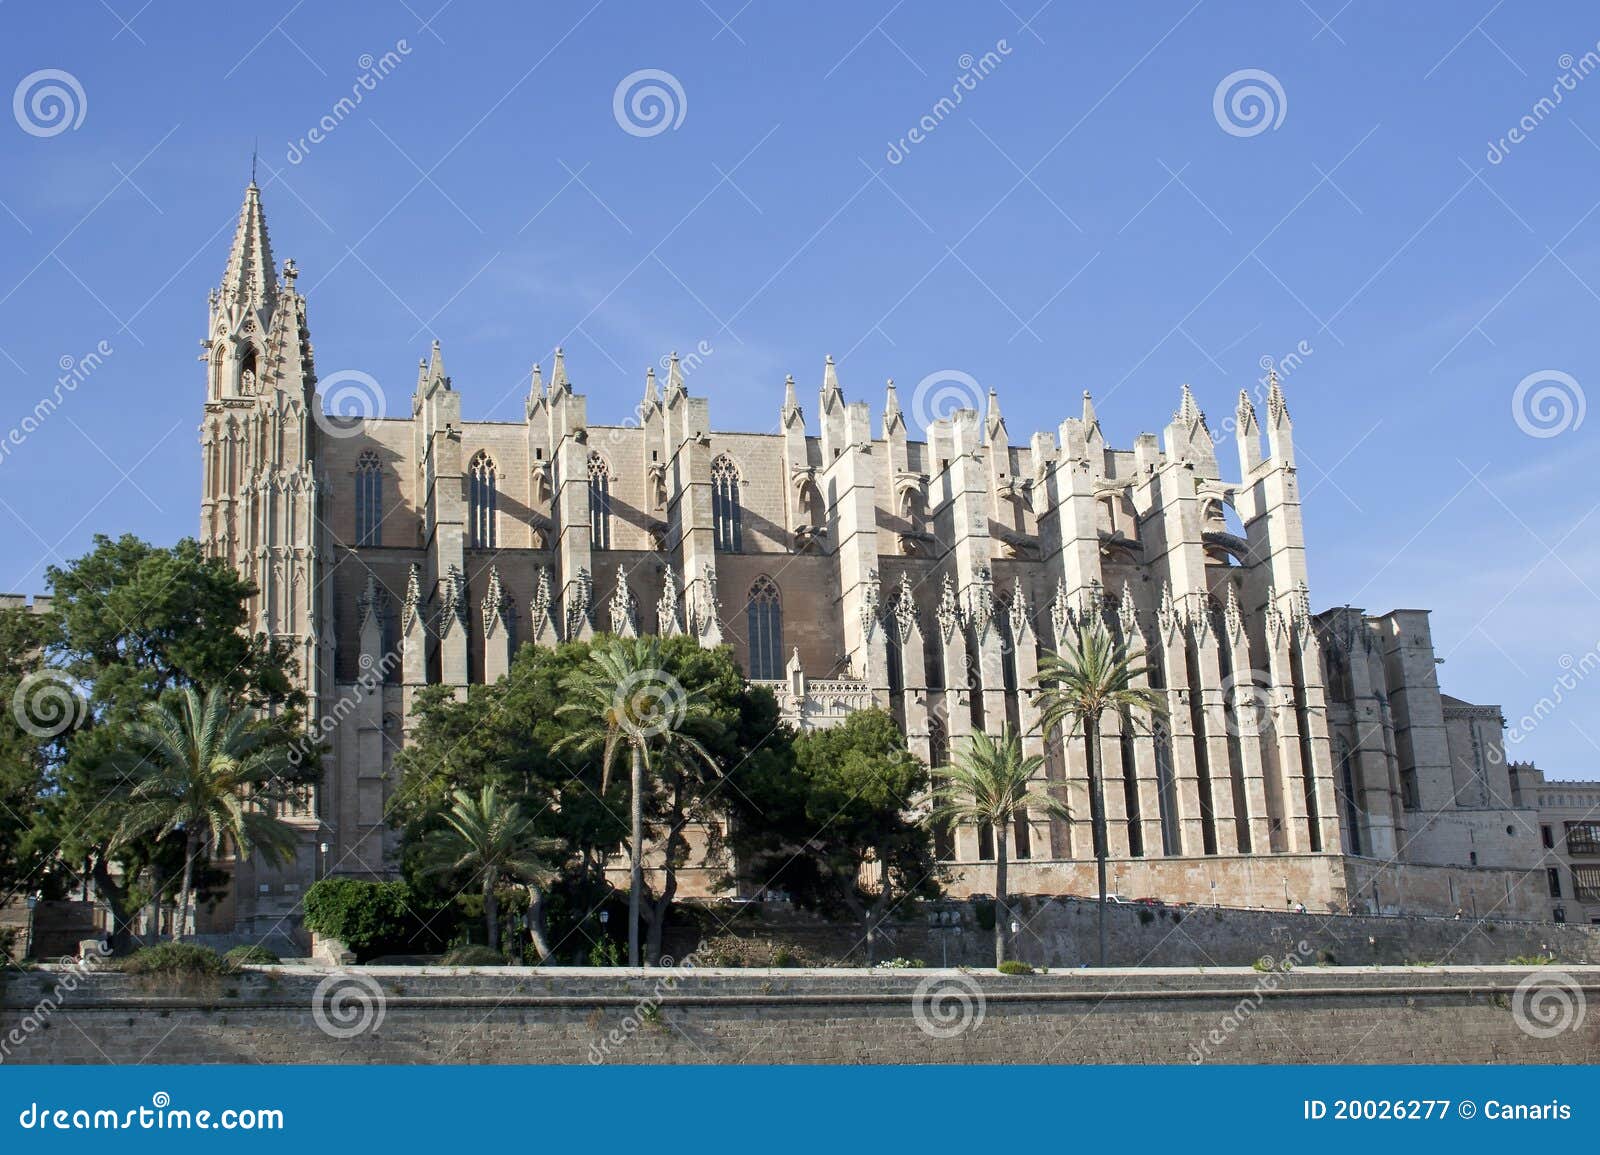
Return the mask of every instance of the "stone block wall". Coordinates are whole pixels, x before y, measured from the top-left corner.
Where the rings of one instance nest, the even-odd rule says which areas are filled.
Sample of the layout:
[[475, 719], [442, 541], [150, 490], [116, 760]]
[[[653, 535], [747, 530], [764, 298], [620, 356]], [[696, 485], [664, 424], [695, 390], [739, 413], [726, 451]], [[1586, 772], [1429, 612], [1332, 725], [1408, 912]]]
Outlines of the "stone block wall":
[[[1344, 1063], [1592, 1063], [1600, 1053], [1600, 1015], [1581, 1016], [1545, 1036], [1525, 1030], [1526, 968], [1443, 968], [1426, 972], [1308, 968], [1284, 975], [1243, 969], [1080, 972], [1016, 977], [958, 972], [697, 971], [690, 974], [581, 970], [373, 968], [349, 972], [286, 966], [182, 988], [111, 974], [89, 975], [63, 994], [63, 972], [41, 971], [8, 978], [0, 1006], [0, 1056], [23, 1063], [876, 1063]], [[1600, 996], [1600, 969], [1586, 967], [1564, 975], [1569, 999]], [[339, 995], [344, 1017], [329, 1019]]]

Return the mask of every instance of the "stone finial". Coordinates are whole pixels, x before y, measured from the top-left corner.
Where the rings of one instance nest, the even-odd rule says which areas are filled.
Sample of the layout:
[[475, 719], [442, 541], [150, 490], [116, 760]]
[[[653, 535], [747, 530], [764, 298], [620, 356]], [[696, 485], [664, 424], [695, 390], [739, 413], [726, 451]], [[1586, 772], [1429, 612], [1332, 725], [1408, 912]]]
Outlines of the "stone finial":
[[658, 632], [661, 636], [676, 636], [683, 632], [680, 615], [678, 582], [676, 574], [672, 567], [668, 566], [664, 575], [662, 595], [657, 607], [657, 616]]
[[621, 637], [638, 637], [635, 600], [627, 582], [627, 572], [625, 566], [617, 565], [616, 585], [609, 606], [611, 633]]
[[1269, 385], [1267, 406], [1270, 423], [1276, 428], [1290, 427], [1292, 424], [1276, 371], [1273, 369], [1269, 371]]
[[661, 400], [658, 383], [656, 378], [654, 366], [647, 367], [643, 404], [646, 409], [651, 408], [659, 404]]
[[843, 394], [838, 378], [836, 366], [832, 355], [828, 354], [825, 359], [825, 363], [822, 392], [825, 401], [836, 399], [843, 402]]
[[914, 592], [908, 573], [902, 571], [894, 607], [894, 618], [897, 635], [902, 645], [908, 643], [914, 634], [919, 632], [918, 617], [914, 597]]
[[949, 642], [958, 628], [963, 625], [963, 615], [958, 602], [952, 577], [947, 573], [943, 577], [940, 596], [936, 611], [936, 615], [943, 641]]
[[1182, 387], [1180, 406], [1174, 416], [1175, 422], [1187, 428], [1204, 427], [1205, 423], [1205, 418], [1196, 401], [1189, 385], [1185, 383]]
[[405, 597], [401, 619], [402, 632], [409, 632], [413, 623], [419, 619], [421, 602], [421, 568], [419, 564], [413, 563], [409, 568]]
[[666, 396], [668, 401], [687, 395], [686, 387], [678, 353], [675, 351], [670, 354], [666, 387]]
[[358, 599], [357, 610], [358, 632], [364, 630], [370, 618], [379, 612], [383, 596], [383, 592], [374, 574], [369, 571], [363, 591]]
[[1245, 623], [1243, 614], [1234, 585], [1230, 582], [1228, 586], [1227, 598], [1224, 607], [1223, 617], [1225, 636], [1235, 645], [1243, 642], [1245, 635]]
[[1051, 622], [1056, 646], [1062, 645], [1067, 638], [1073, 623], [1074, 617], [1064, 579], [1059, 577], [1054, 597], [1051, 603]]
[[439, 635], [444, 638], [455, 628], [467, 629], [467, 590], [465, 577], [459, 566], [452, 564], [440, 582], [440, 602]]
[[1258, 433], [1259, 428], [1257, 420], [1257, 415], [1252, 401], [1247, 391], [1241, 388], [1236, 412], [1237, 436], [1244, 437]]
[[480, 609], [484, 638], [489, 639], [505, 626], [505, 613], [508, 601], [503, 589], [497, 566], [492, 564], [485, 594]]
[[571, 393], [571, 385], [566, 372], [563, 348], [557, 347], [554, 352], [550, 391], [552, 397], [559, 393]]
[[1138, 612], [1131, 582], [1125, 583], [1118, 612], [1119, 622], [1125, 644], [1130, 650], [1142, 642], [1142, 632], [1138, 619]]

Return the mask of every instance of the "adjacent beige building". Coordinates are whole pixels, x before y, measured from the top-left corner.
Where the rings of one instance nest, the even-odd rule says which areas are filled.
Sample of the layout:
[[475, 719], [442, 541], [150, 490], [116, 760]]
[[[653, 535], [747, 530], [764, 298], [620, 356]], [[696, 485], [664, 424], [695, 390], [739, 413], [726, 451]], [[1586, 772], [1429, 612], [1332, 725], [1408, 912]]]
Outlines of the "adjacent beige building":
[[[774, 434], [717, 431], [708, 398], [691, 394], [677, 358], [628, 413], [591, 413], [558, 349], [548, 370], [533, 368], [520, 422], [469, 422], [437, 342], [419, 365], [412, 395], [384, 397], [384, 413], [353, 421], [323, 415], [333, 379], [319, 383], [293, 261], [275, 267], [258, 189], [250, 186], [205, 338], [201, 541], [256, 581], [255, 628], [293, 642], [330, 751], [326, 780], [293, 818], [305, 831], [301, 860], [283, 872], [241, 864], [234, 907], [217, 915], [255, 933], [291, 916], [304, 885], [328, 873], [384, 878], [394, 871], [394, 836], [386, 821], [414, 694], [425, 684], [465, 685], [502, 677], [517, 646], [611, 633], [689, 634], [709, 646], [725, 644], [798, 726], [827, 725], [871, 703], [893, 710], [915, 752], [937, 766], [971, 730], [1017, 726], [1071, 807], [1071, 817], [1019, 827], [1012, 886], [1045, 894], [1094, 890], [1087, 780], [1081, 743], [1045, 742], [1030, 689], [1040, 656], [1092, 615], [1148, 654], [1149, 683], [1165, 696], [1168, 717], [1153, 733], [1111, 718], [1100, 741], [1116, 887], [1123, 894], [1231, 905], [1552, 918], [1541, 801], [1504, 759], [1499, 710], [1442, 695], [1426, 610], [1312, 609], [1292, 419], [1276, 377], [1244, 393], [1217, 433], [1186, 386], [1164, 430], [1112, 446], [1087, 393], [1056, 429], [1013, 437], [996, 398], [940, 417], [916, 440], [892, 382], [878, 410], [850, 398], [830, 357], [805, 405], [792, 377], [774, 395]], [[959, 894], [992, 891], [991, 838], [960, 828], [941, 844]]]

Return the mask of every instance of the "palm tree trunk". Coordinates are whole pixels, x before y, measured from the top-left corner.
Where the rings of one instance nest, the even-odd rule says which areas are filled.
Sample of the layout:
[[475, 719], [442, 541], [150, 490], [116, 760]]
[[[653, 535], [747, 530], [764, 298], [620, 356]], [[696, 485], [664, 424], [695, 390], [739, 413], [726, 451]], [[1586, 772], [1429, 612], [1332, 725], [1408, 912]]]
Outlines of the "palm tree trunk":
[[1084, 721], [1086, 750], [1086, 761], [1091, 787], [1091, 820], [1097, 866], [1098, 896], [1097, 922], [1098, 926], [1098, 965], [1104, 968], [1107, 964], [1108, 947], [1107, 930], [1107, 835], [1102, 775], [1098, 762], [1098, 719], [1087, 716]]
[[642, 750], [636, 743], [631, 746], [631, 816], [632, 820], [630, 889], [629, 900], [629, 966], [640, 967], [640, 937], [641, 903], [643, 887], [643, 868], [642, 861], [644, 832], [643, 809], [644, 771]]
[[1005, 821], [993, 823], [996, 851], [995, 963], [997, 967], [1006, 959], [1006, 937], [1009, 921], [1007, 889], [1007, 860], [1008, 842]]
[[178, 908], [174, 922], [172, 940], [177, 942], [182, 940], [188, 928], [188, 913], [192, 891], [194, 861], [200, 850], [200, 839], [197, 831], [186, 831], [185, 846], [185, 857], [181, 881]]
[[496, 877], [494, 871], [487, 871], [485, 875], [484, 888], [484, 907], [486, 924], [487, 944], [491, 950], [498, 950], [500, 934], [498, 900], [496, 892]]
[[542, 886], [528, 886], [529, 902], [526, 920], [530, 940], [538, 955], [541, 963], [550, 958], [552, 953], [545, 924], [545, 896]]

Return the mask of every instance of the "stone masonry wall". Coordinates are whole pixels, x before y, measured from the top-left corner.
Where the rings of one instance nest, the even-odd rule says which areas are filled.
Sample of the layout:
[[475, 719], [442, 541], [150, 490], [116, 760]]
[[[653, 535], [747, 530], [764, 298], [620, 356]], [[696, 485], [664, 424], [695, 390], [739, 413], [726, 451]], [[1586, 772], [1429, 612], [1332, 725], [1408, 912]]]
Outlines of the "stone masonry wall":
[[[1204, 907], [1174, 907], [1110, 904], [1107, 909], [1109, 963], [1120, 966], [1248, 966], [1264, 955], [1282, 958], [1304, 940], [1311, 950], [1304, 963], [1324, 962], [1339, 966], [1423, 964], [1498, 965], [1519, 957], [1554, 955], [1561, 964], [1600, 964], [1600, 926], [1427, 917], [1336, 916]], [[726, 932], [801, 948], [820, 961], [864, 961], [859, 927], [828, 922], [778, 904], [761, 904], [729, 922], [725, 908], [707, 908], [699, 926], [670, 928], [666, 944], [669, 956], [685, 958], [701, 938]], [[888, 926], [891, 941], [878, 949], [879, 960], [899, 955], [933, 965], [989, 966], [993, 961], [992, 921], [985, 927], [975, 903], [940, 903]], [[1087, 900], [1033, 896], [1012, 899], [1020, 929], [1010, 954], [1039, 967], [1074, 968], [1097, 960], [1097, 902]], [[928, 923], [928, 911], [937, 911], [943, 921], [937, 928]]]
[[1239, 969], [1073, 972], [1017, 977], [959, 972], [697, 971], [671, 981], [675, 972], [501, 969], [377, 968], [348, 972], [286, 966], [247, 972], [196, 990], [115, 974], [90, 975], [62, 994], [63, 971], [10, 974], [0, 1004], [0, 1058], [21, 1063], [769, 1063], [1592, 1062], [1600, 1058], [1600, 1015], [1574, 1015], [1557, 1031], [1528, 1032], [1525, 981], [1563, 982], [1569, 1009], [1600, 996], [1600, 968], [1577, 968], [1561, 976], [1519, 968], [1347, 969], [1308, 967], [1286, 974]]

